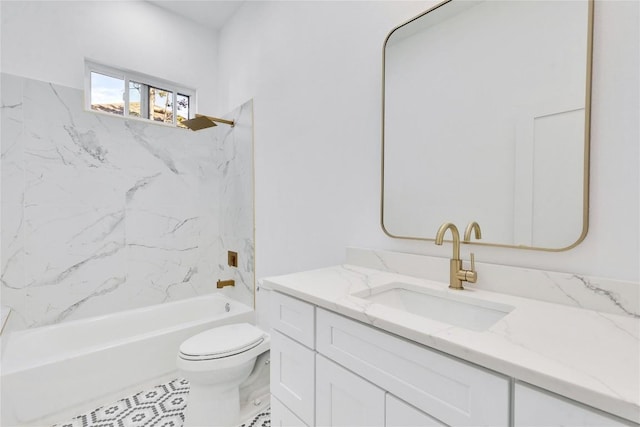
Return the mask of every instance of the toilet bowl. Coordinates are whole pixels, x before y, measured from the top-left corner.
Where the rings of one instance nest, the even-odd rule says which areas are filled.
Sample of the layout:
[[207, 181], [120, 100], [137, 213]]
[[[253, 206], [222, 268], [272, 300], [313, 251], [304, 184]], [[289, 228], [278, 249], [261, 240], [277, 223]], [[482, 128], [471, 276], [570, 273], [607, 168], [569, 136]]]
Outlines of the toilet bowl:
[[177, 366], [180, 374], [190, 382], [190, 388], [184, 423], [184, 427], [229, 427], [239, 425], [240, 399], [239, 392], [241, 384], [247, 381], [254, 370], [257, 357], [270, 349], [270, 336], [258, 328], [247, 323], [222, 326], [205, 331], [188, 339], [181, 344], [177, 359]]

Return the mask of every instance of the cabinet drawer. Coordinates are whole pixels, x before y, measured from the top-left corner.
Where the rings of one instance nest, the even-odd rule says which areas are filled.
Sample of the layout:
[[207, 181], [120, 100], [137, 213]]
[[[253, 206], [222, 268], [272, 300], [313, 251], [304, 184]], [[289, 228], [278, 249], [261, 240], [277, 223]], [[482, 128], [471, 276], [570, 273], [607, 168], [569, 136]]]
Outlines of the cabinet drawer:
[[515, 427], [542, 426], [552, 427], [556, 426], [593, 427], [620, 427], [632, 425], [618, 420], [605, 413], [551, 394], [522, 383], [516, 383], [514, 397], [514, 423]]
[[446, 424], [458, 426], [507, 426], [509, 422], [509, 379], [487, 371], [349, 319], [318, 308], [317, 313], [317, 351], [342, 365]]
[[272, 331], [271, 338], [271, 349], [270, 382], [271, 392], [276, 398], [301, 419], [305, 423], [310, 426], [314, 425], [315, 395], [315, 353], [311, 350], [276, 331]]
[[276, 398], [272, 394], [271, 399], [271, 427], [309, 427], [301, 420], [291, 411]]
[[312, 349], [315, 349], [314, 337], [315, 331], [314, 306], [307, 303], [277, 292], [273, 292], [270, 298], [270, 315], [271, 327], [290, 337]]

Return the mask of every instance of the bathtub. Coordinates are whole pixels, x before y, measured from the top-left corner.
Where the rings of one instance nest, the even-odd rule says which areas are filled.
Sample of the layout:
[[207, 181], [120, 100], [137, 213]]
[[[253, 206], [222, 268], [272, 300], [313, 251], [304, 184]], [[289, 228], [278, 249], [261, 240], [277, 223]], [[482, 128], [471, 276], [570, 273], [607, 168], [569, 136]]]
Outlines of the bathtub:
[[27, 425], [43, 425], [59, 422], [142, 389], [140, 385], [150, 385], [176, 374], [176, 355], [180, 343], [196, 333], [220, 325], [243, 322], [255, 323], [255, 314], [252, 308], [218, 294], [204, 296], [107, 315], [15, 332], [4, 337], [0, 378], [1, 392], [2, 426]]

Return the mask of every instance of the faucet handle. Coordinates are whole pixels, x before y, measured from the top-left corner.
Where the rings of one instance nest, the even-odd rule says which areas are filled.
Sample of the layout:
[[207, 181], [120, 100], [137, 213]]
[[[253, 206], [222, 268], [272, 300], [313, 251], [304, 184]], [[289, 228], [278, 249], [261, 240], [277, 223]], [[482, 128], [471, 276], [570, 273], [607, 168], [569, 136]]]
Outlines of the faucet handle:
[[[464, 243], [470, 243], [471, 237], [473, 231], [476, 239], [481, 239], [482, 237], [480, 226], [477, 222], [473, 221], [467, 225], [464, 235]], [[470, 253], [471, 263], [471, 270], [464, 270], [465, 279], [464, 280], [471, 283], [475, 283], [477, 279], [477, 273], [475, 269], [475, 257], [474, 253]]]
[[477, 273], [475, 269], [475, 257], [474, 253], [470, 253], [471, 262], [471, 266], [470, 270], [464, 270], [463, 268], [464, 276], [464, 281], [471, 283], [476, 283], [477, 279]]

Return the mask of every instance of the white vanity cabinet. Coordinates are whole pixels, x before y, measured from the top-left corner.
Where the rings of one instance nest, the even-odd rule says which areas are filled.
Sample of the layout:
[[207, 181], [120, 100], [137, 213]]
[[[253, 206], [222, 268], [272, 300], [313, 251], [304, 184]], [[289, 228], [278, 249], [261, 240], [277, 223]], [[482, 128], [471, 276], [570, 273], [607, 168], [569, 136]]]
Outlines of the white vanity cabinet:
[[507, 378], [460, 361], [368, 326], [275, 291], [271, 296], [270, 313], [272, 330], [271, 365], [271, 392], [276, 403], [272, 408], [273, 425], [286, 425], [287, 420], [294, 424], [300, 420], [307, 426], [407, 426], [412, 425], [507, 426], [509, 421], [509, 382]]
[[528, 427], [550, 426], [599, 427], [633, 426], [615, 417], [514, 380], [506, 376], [460, 360], [424, 346], [278, 292], [271, 294], [270, 314], [272, 327], [271, 368], [272, 425], [282, 427], [346, 426], [387, 427], [505, 426]]
[[270, 319], [272, 327], [271, 336], [271, 352], [270, 383], [271, 393], [276, 404], [272, 406], [272, 425], [287, 426], [306, 426], [310, 427], [315, 425], [315, 355], [314, 346], [315, 310], [314, 306], [282, 294], [273, 293], [270, 306]]
[[520, 382], [516, 382], [514, 397], [514, 426], [531, 427], [539, 426], [556, 427], [623, 427], [635, 425], [631, 423], [626, 423], [596, 409], [587, 407], [552, 394]]

